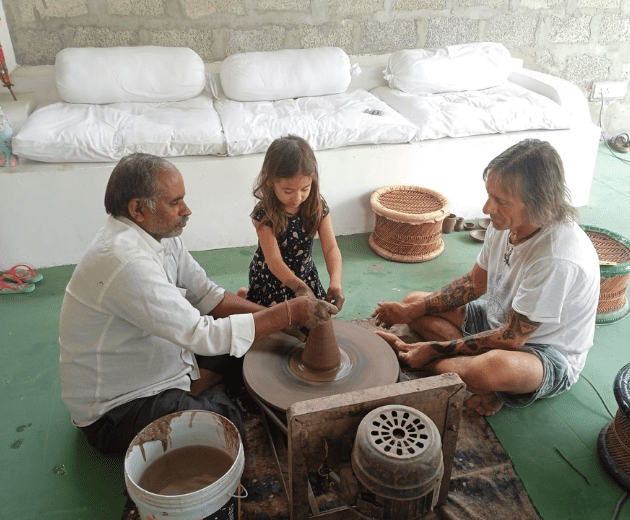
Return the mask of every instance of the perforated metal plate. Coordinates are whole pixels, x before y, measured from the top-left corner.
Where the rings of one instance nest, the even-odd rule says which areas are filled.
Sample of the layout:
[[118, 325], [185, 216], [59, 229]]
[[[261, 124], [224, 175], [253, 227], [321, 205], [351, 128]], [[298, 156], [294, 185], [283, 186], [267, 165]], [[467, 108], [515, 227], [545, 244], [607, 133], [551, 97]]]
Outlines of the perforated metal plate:
[[382, 453], [402, 459], [415, 457], [425, 448], [430, 440], [430, 434], [426, 418], [421, 416], [418, 412], [396, 409], [377, 410], [369, 417], [370, 423], [368, 430], [368, 437], [373, 446]]

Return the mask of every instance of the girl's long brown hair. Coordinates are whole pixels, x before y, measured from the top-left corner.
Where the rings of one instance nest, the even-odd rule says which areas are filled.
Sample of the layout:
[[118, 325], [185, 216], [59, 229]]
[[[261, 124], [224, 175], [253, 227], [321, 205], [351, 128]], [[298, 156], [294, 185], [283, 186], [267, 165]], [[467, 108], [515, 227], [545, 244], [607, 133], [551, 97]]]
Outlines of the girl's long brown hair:
[[280, 179], [287, 179], [299, 174], [312, 177], [311, 189], [308, 197], [300, 206], [304, 230], [309, 238], [313, 237], [317, 231], [321, 220], [322, 204], [319, 189], [319, 182], [317, 162], [313, 150], [305, 139], [294, 135], [289, 135], [274, 140], [269, 147], [264, 158], [263, 165], [255, 185], [253, 193], [259, 201], [252, 212], [251, 217], [262, 208], [265, 213], [261, 223], [265, 224], [269, 221], [276, 237], [286, 231], [288, 224], [288, 217], [274, 191], [274, 183]]

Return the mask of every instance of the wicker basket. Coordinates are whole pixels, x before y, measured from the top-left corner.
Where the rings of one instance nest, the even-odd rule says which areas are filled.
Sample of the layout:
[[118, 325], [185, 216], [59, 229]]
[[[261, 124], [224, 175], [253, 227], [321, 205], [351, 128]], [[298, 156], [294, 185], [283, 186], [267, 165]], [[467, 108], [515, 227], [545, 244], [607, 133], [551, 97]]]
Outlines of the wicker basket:
[[442, 239], [442, 222], [449, 213], [449, 202], [444, 196], [435, 191], [417, 186], [396, 185], [382, 188], [374, 192], [371, 197], [371, 205], [376, 217], [375, 228], [369, 239], [370, 247], [380, 256], [389, 260], [411, 263], [428, 261], [441, 254], [444, 249], [444, 243]]
[[630, 313], [630, 307], [627, 302], [626, 293], [630, 271], [630, 240], [616, 233], [601, 228], [583, 225], [583, 228], [595, 247], [600, 261], [600, 294], [597, 312], [596, 324], [604, 324], [618, 321]]
[[619, 371], [614, 381], [613, 392], [619, 408], [613, 420], [601, 430], [597, 443], [597, 451], [601, 462], [614, 478], [626, 489], [630, 489], [630, 363]]

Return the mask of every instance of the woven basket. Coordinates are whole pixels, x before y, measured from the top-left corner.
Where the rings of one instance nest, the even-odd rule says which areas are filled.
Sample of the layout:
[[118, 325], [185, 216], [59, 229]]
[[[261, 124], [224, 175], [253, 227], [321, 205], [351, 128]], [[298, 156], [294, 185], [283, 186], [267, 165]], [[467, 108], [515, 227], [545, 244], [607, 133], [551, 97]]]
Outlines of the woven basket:
[[614, 381], [613, 392], [619, 408], [613, 420], [602, 429], [598, 438], [597, 449], [600, 460], [613, 477], [626, 489], [630, 489], [630, 363], [619, 371]]
[[612, 456], [621, 468], [626, 474], [630, 474], [630, 421], [619, 409], [609, 427], [606, 439], [608, 448]]
[[389, 260], [411, 263], [431, 260], [443, 252], [444, 244], [442, 237], [442, 222], [449, 213], [449, 203], [446, 197], [435, 191], [417, 186], [395, 185], [376, 190], [371, 197], [371, 205], [376, 217], [375, 228], [369, 239], [370, 247], [380, 256]]
[[630, 271], [630, 241], [621, 235], [601, 228], [590, 226], [581, 226], [589, 237], [597, 252], [600, 262], [600, 294], [597, 312], [597, 323], [608, 323], [619, 320], [627, 315], [627, 305], [626, 293]]

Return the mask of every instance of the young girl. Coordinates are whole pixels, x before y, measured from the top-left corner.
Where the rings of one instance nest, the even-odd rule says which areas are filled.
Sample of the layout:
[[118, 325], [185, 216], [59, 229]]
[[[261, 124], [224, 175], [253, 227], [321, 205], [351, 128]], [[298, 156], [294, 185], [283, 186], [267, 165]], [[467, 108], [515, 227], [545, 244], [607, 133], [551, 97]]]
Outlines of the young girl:
[[[341, 287], [342, 260], [335, 236], [328, 206], [320, 194], [317, 162], [313, 151], [305, 139], [290, 135], [273, 141], [266, 153], [261, 171], [254, 189], [254, 196], [259, 200], [251, 214], [260, 243], [249, 267], [249, 290], [242, 288], [237, 293], [251, 301], [268, 307], [294, 297], [309, 294], [332, 303], [340, 310], [345, 300]], [[331, 285], [325, 293], [312, 257], [313, 239], [318, 232]]]

